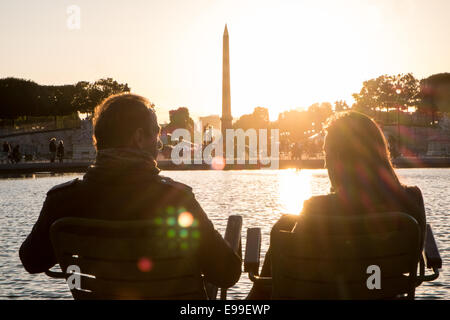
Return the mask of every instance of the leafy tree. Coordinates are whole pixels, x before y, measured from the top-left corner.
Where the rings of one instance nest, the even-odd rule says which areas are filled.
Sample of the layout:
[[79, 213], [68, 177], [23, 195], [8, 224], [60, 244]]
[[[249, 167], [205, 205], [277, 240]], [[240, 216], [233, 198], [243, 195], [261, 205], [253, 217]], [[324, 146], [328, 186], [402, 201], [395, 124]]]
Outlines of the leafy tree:
[[241, 129], [246, 130], [251, 129], [267, 129], [270, 127], [269, 114], [268, 109], [263, 107], [256, 107], [252, 114], [246, 114], [240, 117], [233, 125], [233, 129]]
[[127, 84], [121, 84], [111, 78], [102, 79], [98, 80], [92, 84], [89, 85], [88, 90], [88, 100], [90, 103], [88, 110], [91, 111], [100, 103], [105, 99], [110, 96], [116, 94], [124, 92], [129, 92], [130, 90]]
[[29, 80], [11, 78], [0, 79], [0, 118], [14, 119], [20, 116], [35, 115], [38, 113], [39, 100], [39, 95], [38, 84]]
[[290, 146], [289, 149], [295, 146], [293, 145], [299, 142], [303, 144], [303, 151], [307, 152], [311, 151], [311, 145], [308, 141], [307, 138], [321, 131], [326, 120], [328, 118], [333, 114], [332, 105], [328, 102], [323, 103], [315, 103], [305, 110], [291, 110], [280, 113], [277, 121], [272, 126], [280, 129], [280, 143], [284, 146]]
[[345, 100], [339, 100], [334, 103], [334, 110], [335, 112], [339, 112], [344, 111], [350, 109], [350, 108]]
[[75, 86], [75, 90], [72, 103], [73, 108], [83, 113], [92, 112], [95, 107], [95, 102], [91, 101], [90, 94], [89, 96], [90, 88], [91, 84], [89, 82], [85, 81], [81, 81], [77, 83], [76, 82]]
[[420, 90], [419, 81], [410, 73], [406, 74], [390, 75], [383, 75], [377, 78], [363, 82], [363, 86], [359, 93], [352, 94], [355, 100], [354, 109], [372, 116], [378, 111], [385, 110], [386, 114], [386, 123], [388, 120], [389, 109], [397, 109], [398, 111], [406, 109], [411, 106], [416, 106], [421, 103], [419, 94]]
[[97, 104], [98, 104], [105, 98], [113, 94], [130, 91], [128, 84], [121, 84], [111, 78], [101, 79], [92, 84], [88, 82], [83, 81], [73, 85], [39, 85], [33, 81], [14, 78], [0, 79], [0, 118], [9, 119], [15, 119], [22, 116], [59, 116], [72, 114], [78, 111], [85, 112], [92, 112]]
[[178, 109], [170, 110], [169, 113], [169, 117], [170, 121], [168, 125], [166, 130], [171, 131], [180, 128], [186, 129], [190, 131], [192, 136], [194, 127], [194, 123], [191, 117], [190, 118], [189, 109], [186, 107], [179, 107]]
[[419, 110], [422, 112], [431, 114], [432, 123], [434, 124], [437, 111], [446, 112], [450, 112], [450, 73], [438, 73], [440, 74], [435, 74], [427, 78], [420, 81], [420, 96], [422, 100]]

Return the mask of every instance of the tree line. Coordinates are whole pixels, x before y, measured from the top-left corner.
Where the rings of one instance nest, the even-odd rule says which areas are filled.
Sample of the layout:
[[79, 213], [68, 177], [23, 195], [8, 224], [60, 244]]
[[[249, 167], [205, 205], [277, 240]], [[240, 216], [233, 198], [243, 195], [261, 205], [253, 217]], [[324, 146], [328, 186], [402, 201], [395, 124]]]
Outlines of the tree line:
[[[376, 119], [380, 124], [390, 124], [397, 122], [407, 125], [420, 124], [434, 127], [438, 112], [450, 112], [450, 73], [440, 73], [421, 80], [416, 79], [412, 73], [395, 75], [384, 75], [364, 82], [359, 93], [352, 94], [355, 101], [351, 106], [345, 100], [338, 100], [333, 104], [329, 102], [315, 103], [304, 109], [296, 109], [285, 111], [279, 114], [278, 119], [270, 122], [268, 108], [256, 107], [252, 113], [241, 116], [232, 126], [236, 129], [268, 129], [275, 128], [280, 130], [280, 151], [287, 150], [300, 141], [304, 149], [313, 150], [318, 149], [309, 138], [319, 133], [328, 119], [333, 113], [348, 110], [356, 110]], [[406, 112], [407, 110], [412, 111], [411, 114]], [[392, 113], [396, 114], [392, 120]]]
[[351, 106], [345, 100], [338, 100], [333, 104], [329, 102], [315, 103], [307, 108], [290, 110], [280, 113], [277, 120], [270, 123], [267, 108], [256, 107], [253, 113], [241, 116], [234, 124], [234, 128], [266, 128], [275, 127], [288, 131], [298, 139], [304, 135], [308, 135], [321, 129], [324, 122], [329, 116], [336, 112], [352, 109], [376, 118], [381, 122], [387, 123], [386, 118], [392, 112], [409, 110], [414, 113], [435, 117], [439, 110], [445, 112], [450, 112], [450, 73], [436, 74], [421, 80], [416, 79], [412, 73], [393, 75], [384, 75], [364, 82], [359, 93], [354, 93], [353, 97], [355, 101]]
[[[384, 116], [388, 120], [391, 111], [404, 111], [411, 107], [417, 112], [431, 115], [433, 124], [438, 109], [450, 112], [450, 73], [440, 73], [421, 80], [416, 79], [412, 73], [394, 75], [385, 75], [363, 82], [360, 92], [353, 94], [354, 104], [350, 106], [344, 100], [336, 101], [333, 105], [328, 102], [314, 104], [303, 110], [291, 110], [280, 113], [278, 119], [274, 122], [270, 123], [268, 109], [261, 107], [256, 107], [253, 113], [241, 116], [234, 124], [234, 128], [278, 128], [294, 139], [299, 140], [321, 130], [324, 121], [334, 112], [350, 109], [356, 110], [377, 118], [381, 122]], [[0, 119], [13, 119], [24, 116], [57, 116], [68, 115], [78, 112], [93, 112], [94, 108], [104, 99], [113, 94], [130, 91], [128, 84], [119, 83], [111, 78], [101, 79], [92, 83], [85, 81], [81, 81], [73, 85], [41, 85], [29, 80], [13, 78], [0, 79]], [[189, 115], [188, 107], [181, 107], [170, 111], [170, 127], [193, 128], [193, 122]]]
[[104, 99], [113, 94], [131, 91], [127, 84], [119, 83], [111, 78], [101, 79], [94, 82], [81, 81], [75, 84], [65, 85], [40, 85], [33, 81], [29, 80], [14, 78], [4, 78], [0, 80], [0, 119], [15, 119], [19, 117], [34, 116], [58, 116], [69, 115], [78, 112], [93, 112], [94, 108]]

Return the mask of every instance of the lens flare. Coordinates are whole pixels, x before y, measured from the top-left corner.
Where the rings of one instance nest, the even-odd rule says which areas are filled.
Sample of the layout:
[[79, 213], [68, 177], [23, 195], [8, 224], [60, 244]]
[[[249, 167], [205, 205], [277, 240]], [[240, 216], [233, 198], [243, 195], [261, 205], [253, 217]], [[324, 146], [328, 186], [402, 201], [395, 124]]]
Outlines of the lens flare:
[[217, 170], [223, 170], [225, 167], [225, 159], [222, 157], [213, 157], [211, 165], [212, 169]]
[[152, 270], [153, 264], [151, 260], [145, 257], [143, 257], [139, 259], [137, 265], [138, 269], [142, 272], [148, 272]]
[[175, 213], [175, 208], [171, 206], [167, 207], [167, 213], [170, 214], [170, 215]]
[[168, 238], [174, 238], [176, 235], [176, 231], [173, 229], [171, 229], [167, 231], [167, 234]]
[[186, 211], [184, 212], [182, 212], [178, 217], [178, 223], [180, 227], [186, 228], [192, 226], [194, 219], [191, 213]]
[[174, 226], [176, 222], [175, 218], [173, 217], [169, 217], [167, 220], [167, 225], [172, 226]]
[[188, 231], [186, 229], [182, 229], [179, 234], [181, 238], [185, 239], [186, 238], [188, 237]]

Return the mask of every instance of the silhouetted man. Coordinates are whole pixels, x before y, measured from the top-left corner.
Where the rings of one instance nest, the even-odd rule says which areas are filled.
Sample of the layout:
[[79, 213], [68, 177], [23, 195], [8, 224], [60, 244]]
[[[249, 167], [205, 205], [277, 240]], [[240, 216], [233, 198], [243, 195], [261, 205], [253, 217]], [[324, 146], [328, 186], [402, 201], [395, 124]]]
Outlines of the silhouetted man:
[[3, 154], [2, 158], [2, 162], [5, 161], [7, 162], [11, 160], [11, 148], [10, 144], [6, 141], [3, 143], [2, 150]]
[[52, 138], [50, 141], [49, 146], [50, 158], [50, 162], [54, 162], [56, 158], [57, 147], [56, 142], [56, 138]]
[[6, 141], [3, 143], [3, 152], [8, 153], [11, 151], [11, 147], [9, 143]]
[[[82, 180], [76, 179], [52, 188], [48, 193], [39, 217], [30, 234], [20, 248], [20, 258], [26, 270], [31, 273], [44, 272], [57, 263], [52, 247], [49, 234], [50, 226], [58, 219], [64, 217], [78, 217], [108, 220], [133, 220], [156, 219], [165, 223], [171, 219], [184, 212], [191, 214], [197, 231], [198, 251], [196, 257], [206, 280], [220, 287], [230, 287], [238, 281], [241, 271], [241, 259], [236, 255], [217, 231], [195, 198], [190, 187], [166, 177], [161, 176], [155, 160], [160, 146], [159, 136], [160, 130], [155, 112], [145, 98], [132, 94], [123, 94], [110, 97], [96, 108], [94, 120], [94, 138], [97, 150], [96, 163], [88, 169]], [[159, 241], [168, 241], [167, 237], [162, 237]]]
[[13, 163], [19, 163], [21, 160], [20, 146], [19, 145], [15, 145], [12, 151], [12, 159]]

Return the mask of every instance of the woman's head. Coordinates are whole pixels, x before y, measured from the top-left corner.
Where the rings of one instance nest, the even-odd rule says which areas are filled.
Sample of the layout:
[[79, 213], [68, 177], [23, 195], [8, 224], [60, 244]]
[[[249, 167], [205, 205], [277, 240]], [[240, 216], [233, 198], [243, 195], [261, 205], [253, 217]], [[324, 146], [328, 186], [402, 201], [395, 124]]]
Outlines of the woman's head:
[[351, 201], [358, 199], [368, 204], [384, 199], [391, 191], [398, 190], [401, 185], [392, 167], [388, 147], [384, 136], [378, 125], [366, 115], [352, 111], [337, 114], [328, 121], [324, 146], [326, 158], [326, 164], [333, 189], [342, 194]]

